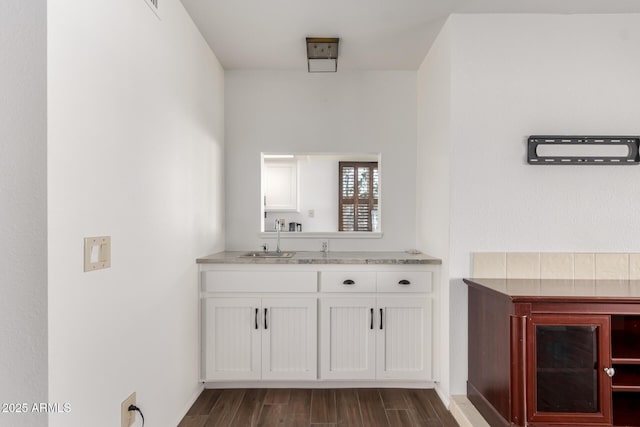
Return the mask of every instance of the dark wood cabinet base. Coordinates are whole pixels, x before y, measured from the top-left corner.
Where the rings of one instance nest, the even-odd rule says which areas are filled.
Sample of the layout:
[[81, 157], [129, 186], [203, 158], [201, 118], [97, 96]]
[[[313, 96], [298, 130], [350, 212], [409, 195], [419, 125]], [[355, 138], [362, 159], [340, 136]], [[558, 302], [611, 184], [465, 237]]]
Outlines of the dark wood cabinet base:
[[467, 397], [492, 427], [520, 426], [543, 427], [593, 426], [622, 427], [640, 427], [640, 281], [587, 281], [503, 279], [464, 279], [468, 285], [469, 365]]

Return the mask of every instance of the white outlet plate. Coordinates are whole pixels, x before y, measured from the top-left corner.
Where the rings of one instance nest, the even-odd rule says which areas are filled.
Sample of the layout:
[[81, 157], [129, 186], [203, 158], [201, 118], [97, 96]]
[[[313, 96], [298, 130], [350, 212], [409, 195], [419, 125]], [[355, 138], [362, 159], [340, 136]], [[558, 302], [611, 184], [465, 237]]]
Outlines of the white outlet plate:
[[133, 392], [129, 397], [122, 402], [121, 407], [121, 427], [130, 427], [135, 422], [136, 412], [134, 411], [129, 411], [128, 409], [130, 405], [136, 405], [136, 392]]

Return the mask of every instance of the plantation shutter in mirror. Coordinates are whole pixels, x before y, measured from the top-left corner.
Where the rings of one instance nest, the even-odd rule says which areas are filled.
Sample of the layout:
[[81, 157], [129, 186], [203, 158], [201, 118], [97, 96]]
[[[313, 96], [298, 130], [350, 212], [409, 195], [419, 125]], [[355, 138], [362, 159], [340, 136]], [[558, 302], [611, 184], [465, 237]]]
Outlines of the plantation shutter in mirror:
[[339, 162], [339, 231], [373, 231], [376, 227], [378, 204], [378, 162]]

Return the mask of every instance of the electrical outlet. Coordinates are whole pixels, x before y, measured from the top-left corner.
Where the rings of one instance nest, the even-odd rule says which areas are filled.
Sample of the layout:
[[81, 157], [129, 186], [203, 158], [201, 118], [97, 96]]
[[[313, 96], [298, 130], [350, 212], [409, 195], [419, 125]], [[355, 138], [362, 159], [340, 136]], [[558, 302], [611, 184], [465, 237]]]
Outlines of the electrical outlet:
[[136, 412], [134, 411], [129, 411], [128, 409], [130, 405], [136, 405], [136, 392], [133, 392], [129, 397], [122, 402], [121, 407], [121, 427], [129, 427], [134, 424], [135, 420], [135, 416]]

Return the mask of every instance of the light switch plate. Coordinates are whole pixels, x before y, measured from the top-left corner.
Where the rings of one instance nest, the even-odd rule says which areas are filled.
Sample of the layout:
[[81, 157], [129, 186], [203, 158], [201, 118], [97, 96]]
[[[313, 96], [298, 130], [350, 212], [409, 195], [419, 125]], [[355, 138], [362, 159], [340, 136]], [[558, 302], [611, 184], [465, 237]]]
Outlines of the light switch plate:
[[84, 270], [85, 272], [108, 268], [111, 266], [111, 236], [99, 236], [97, 237], [88, 237], [84, 239]]

